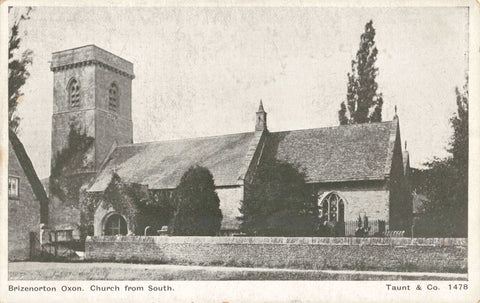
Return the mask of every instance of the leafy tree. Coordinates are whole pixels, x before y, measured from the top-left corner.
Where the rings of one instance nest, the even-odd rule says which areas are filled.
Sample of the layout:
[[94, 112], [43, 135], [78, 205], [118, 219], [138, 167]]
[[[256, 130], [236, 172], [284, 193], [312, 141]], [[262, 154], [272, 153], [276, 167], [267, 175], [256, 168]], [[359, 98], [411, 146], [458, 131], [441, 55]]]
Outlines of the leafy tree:
[[452, 155], [453, 159], [459, 167], [466, 168], [468, 165], [468, 150], [469, 148], [468, 137], [468, 77], [462, 91], [461, 92], [457, 86], [455, 90], [456, 92], [457, 113], [450, 119], [450, 121], [454, 131], [452, 138], [451, 138], [449, 151]]
[[118, 174], [114, 173], [107, 187], [103, 193], [103, 200], [107, 208], [112, 207], [113, 209], [121, 214], [126, 216], [130, 222], [134, 222], [139, 212], [138, 204], [144, 199], [146, 195], [142, 195], [138, 184], [127, 184], [122, 181]]
[[156, 234], [156, 231], [161, 229], [164, 225], [168, 225], [172, 219], [174, 210], [173, 205], [173, 199], [169, 191], [158, 191], [154, 192], [150, 191], [150, 196], [146, 199], [140, 199], [137, 205], [139, 212], [136, 218], [136, 226], [143, 236], [146, 227], [150, 226], [151, 234]]
[[182, 177], [179, 185], [176, 190], [176, 195], [174, 203], [174, 216], [171, 225], [169, 229], [173, 235], [182, 236], [212, 236], [218, 233], [221, 224], [222, 214], [219, 207], [220, 201], [215, 190], [213, 176], [207, 168], [196, 166], [188, 169]]
[[245, 197], [240, 209], [241, 215], [241, 229], [246, 233], [250, 235], [275, 236], [307, 236], [316, 234], [318, 226], [318, 209], [316, 204], [316, 200], [305, 181], [305, 175], [290, 164], [272, 159], [265, 159], [257, 169], [253, 178], [253, 182], [246, 187]]
[[467, 237], [468, 226], [467, 222], [468, 216], [468, 106], [468, 78], [462, 93], [457, 87], [456, 89], [457, 99], [457, 112], [450, 120], [453, 129], [453, 133], [448, 150], [453, 156], [443, 159], [437, 159], [425, 164], [430, 168], [426, 172], [425, 183], [423, 187], [429, 200], [425, 205], [426, 211], [426, 225], [428, 228], [425, 235], [432, 236], [455, 237]]
[[147, 226], [151, 227], [152, 234], [170, 221], [173, 215], [172, 202], [169, 195], [162, 195], [162, 193], [149, 191], [147, 186], [135, 183], [128, 183], [123, 181], [117, 173], [113, 173], [112, 177], [105, 191], [101, 193], [89, 193], [86, 199], [90, 199], [92, 207], [88, 217], [93, 225], [93, 215], [95, 208], [100, 202], [104, 202], [103, 206], [107, 209], [111, 207], [116, 211], [127, 218], [131, 229], [135, 235], [143, 235]]
[[[9, 128], [16, 132], [20, 122], [20, 118], [16, 114], [16, 110], [18, 102], [23, 95], [21, 88], [25, 83], [30, 74], [28, 70], [28, 66], [31, 65], [33, 52], [27, 49], [19, 56], [21, 57], [16, 56], [16, 51], [19, 50], [21, 41], [20, 32], [20, 27], [23, 21], [30, 19], [30, 15], [32, 8], [28, 7], [26, 11], [20, 14], [14, 19], [13, 24], [10, 29], [9, 36], [8, 59], [9, 76], [8, 81], [8, 96], [9, 108], [8, 114]], [[13, 7], [8, 8], [9, 14]]]
[[339, 121], [340, 125], [367, 123], [374, 122], [381, 122], [382, 118], [381, 116], [383, 101], [382, 93], [377, 93], [378, 85], [375, 80], [379, 69], [375, 67], [375, 63], [378, 51], [375, 45], [374, 36], [375, 38], [375, 30], [371, 19], [365, 26], [365, 31], [361, 36], [360, 46], [356, 56], [356, 60], [352, 60], [351, 66], [352, 70], [348, 75], [347, 103], [342, 102], [338, 113], [339, 117]]

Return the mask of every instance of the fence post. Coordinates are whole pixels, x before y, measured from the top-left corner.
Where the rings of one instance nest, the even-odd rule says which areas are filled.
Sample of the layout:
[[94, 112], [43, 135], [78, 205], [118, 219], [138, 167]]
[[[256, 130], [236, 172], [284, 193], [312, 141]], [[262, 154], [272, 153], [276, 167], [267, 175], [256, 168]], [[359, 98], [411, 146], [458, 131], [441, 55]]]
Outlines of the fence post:
[[56, 258], [57, 256], [57, 252], [58, 240], [57, 231], [54, 231], [54, 242], [55, 240], [54, 248], [54, 252]]

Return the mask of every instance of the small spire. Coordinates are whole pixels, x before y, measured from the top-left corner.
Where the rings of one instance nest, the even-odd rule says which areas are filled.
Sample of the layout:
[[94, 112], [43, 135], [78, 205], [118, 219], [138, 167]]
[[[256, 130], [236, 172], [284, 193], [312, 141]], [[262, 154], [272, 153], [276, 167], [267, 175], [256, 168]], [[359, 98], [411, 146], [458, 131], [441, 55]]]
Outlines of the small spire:
[[262, 131], [267, 130], [267, 114], [264, 109], [262, 100], [260, 100], [260, 103], [258, 111], [256, 113], [256, 119], [255, 130], [258, 131]]
[[264, 112], [264, 107], [263, 106], [262, 99], [260, 99], [260, 103], [259, 107], [258, 112]]
[[405, 140], [405, 148], [404, 148], [406, 152], [407, 148], [407, 140]]
[[394, 120], [398, 121], [397, 109], [397, 105], [395, 105], [394, 108], [395, 113], [393, 119]]

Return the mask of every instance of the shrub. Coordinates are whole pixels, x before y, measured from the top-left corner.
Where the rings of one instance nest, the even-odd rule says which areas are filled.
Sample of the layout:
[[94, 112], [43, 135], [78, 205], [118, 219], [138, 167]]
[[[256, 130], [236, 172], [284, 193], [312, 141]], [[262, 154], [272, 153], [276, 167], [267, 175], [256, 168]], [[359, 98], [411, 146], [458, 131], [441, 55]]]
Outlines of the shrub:
[[318, 229], [318, 209], [316, 203], [316, 198], [305, 181], [305, 174], [290, 164], [272, 159], [265, 159], [257, 169], [251, 183], [246, 186], [245, 197], [240, 209], [241, 215], [241, 230], [249, 235], [276, 236], [310, 236], [315, 235]]
[[219, 207], [220, 201], [215, 190], [213, 176], [207, 168], [196, 166], [189, 168], [182, 177], [179, 185], [177, 188], [174, 203], [174, 216], [169, 229], [173, 235], [182, 236], [211, 236], [215, 235], [219, 232], [222, 218], [222, 214]]

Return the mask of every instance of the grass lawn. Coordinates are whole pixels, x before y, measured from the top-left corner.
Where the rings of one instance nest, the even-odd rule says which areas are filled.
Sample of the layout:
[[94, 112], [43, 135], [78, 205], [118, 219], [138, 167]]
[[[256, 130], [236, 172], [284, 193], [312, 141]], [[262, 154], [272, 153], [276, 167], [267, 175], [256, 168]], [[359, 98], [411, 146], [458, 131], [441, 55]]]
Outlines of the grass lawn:
[[414, 273], [390, 273], [330, 271], [314, 270], [286, 269], [255, 268], [221, 267], [145, 264], [115, 263], [89, 263], [85, 262], [69, 263], [39, 262], [9, 262], [9, 280], [466, 280], [466, 274], [436, 274]]

